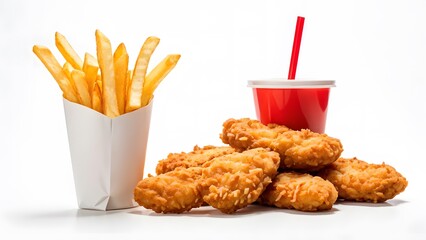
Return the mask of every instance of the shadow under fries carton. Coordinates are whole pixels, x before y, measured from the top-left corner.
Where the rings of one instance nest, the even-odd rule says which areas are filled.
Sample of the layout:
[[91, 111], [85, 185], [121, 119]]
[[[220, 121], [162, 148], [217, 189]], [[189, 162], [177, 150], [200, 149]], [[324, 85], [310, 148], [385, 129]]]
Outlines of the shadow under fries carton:
[[152, 101], [146, 106], [132, 112], [113, 118], [108, 117], [91, 109], [64, 99], [64, 106], [71, 158], [77, 198], [79, 207], [83, 209], [106, 210], [129, 208], [137, 206], [133, 199], [133, 190], [143, 176], [147, 142], [148, 138], [152, 107]]

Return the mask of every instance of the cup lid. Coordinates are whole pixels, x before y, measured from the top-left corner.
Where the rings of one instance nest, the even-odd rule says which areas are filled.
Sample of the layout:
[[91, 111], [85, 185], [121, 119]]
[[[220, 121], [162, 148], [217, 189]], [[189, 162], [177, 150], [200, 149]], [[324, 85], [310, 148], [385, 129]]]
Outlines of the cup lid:
[[290, 80], [281, 78], [277, 78], [275, 79], [253, 80], [248, 80], [248, 87], [257, 88], [326, 88], [335, 87], [335, 80], [306, 80], [300, 79]]

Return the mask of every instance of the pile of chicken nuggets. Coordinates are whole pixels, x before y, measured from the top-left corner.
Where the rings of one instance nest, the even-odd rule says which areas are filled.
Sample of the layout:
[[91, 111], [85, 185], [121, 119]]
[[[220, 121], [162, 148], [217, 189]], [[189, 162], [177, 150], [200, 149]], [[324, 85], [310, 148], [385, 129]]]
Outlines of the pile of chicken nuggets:
[[208, 204], [224, 213], [230, 214], [251, 204], [255, 203], [280, 208], [311, 212], [329, 210], [338, 198], [352, 201], [383, 202], [404, 191], [408, 183], [406, 179], [391, 166], [384, 164], [369, 164], [356, 158], [348, 159], [339, 157], [344, 149], [339, 139], [305, 129], [297, 131], [275, 124], [264, 125], [256, 120], [244, 118], [239, 120], [229, 119], [223, 125], [223, 131], [220, 137], [227, 146], [206, 146], [202, 148], [195, 146], [193, 151], [188, 153], [172, 153], [165, 159], [159, 161], [156, 170], [156, 176], [150, 175], [139, 182], [134, 191], [134, 199], [139, 205], [159, 213], [181, 213]]

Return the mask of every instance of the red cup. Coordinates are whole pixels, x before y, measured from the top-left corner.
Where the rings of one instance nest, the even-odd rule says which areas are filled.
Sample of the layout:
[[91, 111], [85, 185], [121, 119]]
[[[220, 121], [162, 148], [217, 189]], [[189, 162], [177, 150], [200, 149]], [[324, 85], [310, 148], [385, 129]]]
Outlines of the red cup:
[[253, 88], [253, 92], [257, 118], [264, 124], [273, 123], [283, 125], [295, 130], [305, 129], [309, 129], [314, 132], [323, 133], [325, 129], [330, 88], [335, 86], [335, 80], [297, 80], [275, 79], [269, 80], [252, 80], [248, 81], [248, 86]]

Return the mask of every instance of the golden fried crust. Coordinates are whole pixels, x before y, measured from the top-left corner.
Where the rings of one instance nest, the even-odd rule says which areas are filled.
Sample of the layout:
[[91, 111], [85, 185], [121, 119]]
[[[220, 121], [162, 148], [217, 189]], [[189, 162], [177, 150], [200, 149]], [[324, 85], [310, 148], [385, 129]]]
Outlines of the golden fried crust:
[[257, 146], [260, 147], [264, 147], [270, 145], [272, 140], [278, 137], [281, 133], [289, 131], [290, 129], [286, 127], [275, 124], [269, 124], [266, 126], [256, 120], [252, 120], [248, 118], [244, 118], [237, 120], [231, 118], [224, 122], [223, 127], [223, 131], [220, 136], [223, 142], [235, 148], [242, 150], [253, 148], [252, 145], [258, 142], [262, 142], [264, 146]]
[[250, 150], [240, 153], [235, 153], [218, 157], [213, 160], [208, 162], [203, 165], [202, 176], [200, 183], [200, 191], [205, 202], [225, 213], [232, 213], [256, 201], [260, 195], [275, 176], [279, 165], [279, 154], [265, 149], [260, 148]]
[[282, 134], [272, 143], [272, 149], [280, 154], [282, 160], [281, 165], [282, 168], [286, 168], [309, 171], [316, 171], [333, 162], [338, 159], [343, 150], [342, 144], [338, 139], [330, 137], [324, 134], [315, 133], [303, 128], [301, 131], [289, 131]]
[[339, 197], [348, 200], [375, 202], [383, 202], [394, 197], [398, 194], [404, 191], [408, 183], [406, 179], [392, 167], [383, 163], [381, 164], [369, 164], [355, 158], [350, 159], [340, 158], [339, 159], [319, 172], [318, 175], [332, 182], [338, 191]]
[[287, 172], [285, 173], [280, 173], [267, 188], [261, 196], [260, 201], [263, 204], [273, 206], [280, 208], [292, 209], [311, 212], [331, 209], [336, 200], [337, 200], [338, 194], [332, 183], [319, 177], [313, 177], [312, 175], [293, 172]]
[[325, 134], [314, 133], [306, 129], [299, 131], [290, 130], [286, 127], [273, 124], [266, 126], [256, 120], [244, 119], [237, 120], [233, 119], [229, 119], [223, 125], [224, 127], [221, 136], [223, 142], [228, 144], [235, 148], [242, 149], [248, 149], [261, 147], [264, 148], [269, 148], [279, 153], [281, 158], [281, 162], [280, 167], [284, 169], [291, 169], [309, 171], [316, 171], [333, 162], [338, 158], [343, 150], [342, 144], [338, 139], [330, 137]]
[[157, 175], [165, 173], [172, 171], [177, 168], [199, 167], [206, 162], [216, 157], [228, 154], [235, 152], [234, 148], [226, 146], [221, 147], [217, 147], [209, 145], [202, 148], [195, 146], [192, 152], [187, 153], [181, 152], [183, 153], [170, 153], [167, 158], [159, 161], [157, 165], [156, 170]]
[[193, 208], [200, 207], [203, 202], [202, 197], [197, 189], [199, 179], [201, 175], [201, 167], [194, 167], [192, 168], [175, 170], [162, 175], [148, 177], [139, 182], [134, 191], [134, 198], [137, 203], [145, 208], [150, 209], [158, 213], [181, 213], [189, 210]]

